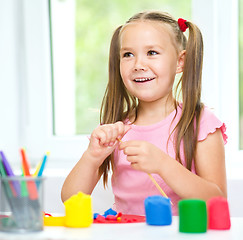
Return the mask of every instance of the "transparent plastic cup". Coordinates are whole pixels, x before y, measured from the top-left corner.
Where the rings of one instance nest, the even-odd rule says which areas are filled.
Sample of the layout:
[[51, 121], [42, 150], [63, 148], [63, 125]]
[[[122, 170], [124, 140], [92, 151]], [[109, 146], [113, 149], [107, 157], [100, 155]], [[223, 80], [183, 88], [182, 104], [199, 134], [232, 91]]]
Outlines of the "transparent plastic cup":
[[43, 185], [44, 177], [27, 177], [21, 176], [19, 177], [1, 177], [0, 180], [0, 231], [9, 232], [21, 233], [37, 231], [43, 231]]

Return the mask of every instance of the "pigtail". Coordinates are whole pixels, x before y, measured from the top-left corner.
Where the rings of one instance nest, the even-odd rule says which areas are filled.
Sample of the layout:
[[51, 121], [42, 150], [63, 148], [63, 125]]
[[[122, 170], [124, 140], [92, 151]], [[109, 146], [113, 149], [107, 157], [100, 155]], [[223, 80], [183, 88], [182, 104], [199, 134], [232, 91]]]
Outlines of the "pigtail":
[[[115, 85], [118, 85], [122, 83], [122, 81], [114, 81], [117, 77], [119, 78], [120, 77], [119, 68], [120, 61], [119, 56], [119, 50], [118, 52], [119, 46], [118, 47], [119, 42], [118, 39], [120, 30], [122, 26], [121, 26], [116, 29], [116, 30], [113, 35], [110, 46], [109, 65], [109, 79], [105, 92], [102, 102], [100, 112], [100, 124], [103, 124], [114, 123], [116, 119], [117, 119], [119, 114], [119, 110], [117, 107], [121, 101], [121, 96], [117, 96], [117, 91], [116, 93], [117, 86]], [[113, 156], [109, 155], [104, 161], [100, 167], [98, 173], [100, 178], [103, 174], [103, 182], [104, 188], [107, 184], [108, 180], [108, 173], [110, 169], [110, 163], [112, 162]], [[114, 89], [114, 91], [111, 90]]]
[[[122, 26], [119, 26], [115, 31], [112, 38], [110, 46], [109, 61], [109, 79], [102, 102], [101, 106], [100, 115], [100, 124], [107, 124], [114, 123], [118, 121], [122, 121], [126, 119], [132, 109], [135, 109], [136, 101], [134, 97], [129, 95], [123, 83], [120, 73], [120, 51], [119, 36]], [[103, 176], [103, 183], [105, 187], [107, 185], [108, 173], [110, 169], [110, 164], [113, 168], [113, 154], [109, 155], [99, 168], [99, 177]]]
[[[124, 87], [121, 78], [119, 70], [120, 61], [119, 52], [119, 33], [122, 26], [121, 26], [116, 29], [116, 30], [113, 35], [110, 46], [109, 61], [109, 79], [105, 92], [102, 102], [101, 108], [100, 119], [100, 124], [114, 123], [118, 117], [119, 113], [119, 109], [118, 106], [120, 105], [121, 101], [121, 95], [117, 89], [123, 89]], [[120, 81], [115, 81], [115, 79], [120, 79]]]
[[203, 42], [202, 35], [200, 31], [197, 26], [187, 21], [186, 23], [189, 29], [189, 36], [188, 41], [186, 45], [186, 56], [184, 65], [183, 74], [180, 81], [181, 83], [181, 88], [183, 104], [182, 109], [182, 115], [176, 127], [177, 131], [176, 150], [176, 157], [181, 163], [180, 150], [180, 145], [183, 139], [184, 143], [184, 151], [186, 162], [186, 166], [190, 171], [192, 164], [192, 160], [195, 159], [196, 150], [200, 115], [203, 105], [201, 102], [201, 81], [202, 75], [203, 53]]

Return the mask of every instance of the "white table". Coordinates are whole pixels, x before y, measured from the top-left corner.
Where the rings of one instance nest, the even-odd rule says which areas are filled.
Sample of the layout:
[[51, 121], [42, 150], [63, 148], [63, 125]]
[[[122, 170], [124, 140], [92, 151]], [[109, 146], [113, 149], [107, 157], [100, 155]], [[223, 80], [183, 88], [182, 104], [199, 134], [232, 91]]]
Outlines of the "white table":
[[150, 240], [166, 240], [170, 239], [177, 240], [184, 239], [186, 240], [191, 239], [195, 240], [200, 239], [204, 240], [210, 239], [214, 240], [243, 239], [243, 218], [231, 218], [231, 230], [221, 231], [209, 230], [205, 233], [197, 234], [192, 234], [180, 233], [178, 223], [178, 217], [173, 217], [172, 225], [168, 226], [151, 226], [144, 223], [137, 223], [115, 224], [93, 224], [88, 228], [81, 228], [77, 229], [61, 227], [45, 227], [44, 231], [40, 232], [24, 234], [16, 234], [6, 233], [0, 232], [0, 240], [34, 240], [38, 239], [47, 240], [55, 239], [62, 240], [84, 239], [105, 240], [141, 240], [145, 239]]

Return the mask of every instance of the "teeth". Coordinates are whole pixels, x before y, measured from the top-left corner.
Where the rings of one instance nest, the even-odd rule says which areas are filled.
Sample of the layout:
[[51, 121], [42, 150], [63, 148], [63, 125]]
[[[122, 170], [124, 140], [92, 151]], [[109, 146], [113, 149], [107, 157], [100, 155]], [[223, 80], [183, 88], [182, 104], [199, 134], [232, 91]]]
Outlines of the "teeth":
[[138, 82], [150, 81], [151, 80], [155, 78], [136, 78], [135, 81]]

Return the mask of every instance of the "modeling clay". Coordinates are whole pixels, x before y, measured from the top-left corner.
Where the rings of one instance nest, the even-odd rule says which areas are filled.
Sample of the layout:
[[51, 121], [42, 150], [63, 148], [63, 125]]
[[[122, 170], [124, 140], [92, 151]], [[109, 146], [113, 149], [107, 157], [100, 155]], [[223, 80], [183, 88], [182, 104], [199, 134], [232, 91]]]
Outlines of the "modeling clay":
[[160, 196], [161, 195], [157, 196], [156, 195], [154, 196], [150, 196], [146, 198], [144, 204], [145, 204], [146, 222], [147, 224], [152, 225], [170, 225], [172, 222], [172, 216], [170, 199]]
[[118, 214], [117, 212], [117, 217], [121, 217], [122, 215], [122, 213], [120, 211]]
[[117, 220], [117, 217], [114, 215], [108, 215], [104, 218], [107, 220]]
[[44, 226], [64, 226], [65, 224], [65, 216], [59, 217], [45, 216], [44, 219]]
[[104, 216], [100, 215], [98, 215], [96, 219], [97, 222], [103, 223], [107, 220], [106, 219]]
[[230, 229], [231, 225], [229, 209], [228, 203], [226, 199], [222, 197], [216, 197], [207, 201], [208, 217], [208, 227], [209, 229], [220, 230], [226, 230]]
[[107, 220], [104, 216], [100, 215], [95, 219], [94, 218], [94, 223], [101, 224], [115, 224], [132, 223], [138, 223], [145, 222], [145, 216], [131, 215], [122, 215], [113, 220], [111, 219]]
[[103, 216], [107, 217], [105, 216], [109, 215], [115, 215], [113, 216], [117, 215], [117, 212], [115, 211], [111, 208], [105, 211]]
[[180, 232], [189, 233], [203, 233], [207, 231], [207, 215], [206, 202], [202, 200], [196, 199], [186, 199], [184, 200], [180, 200], [178, 204], [179, 212], [179, 230]]
[[64, 202], [65, 209], [66, 215], [65, 222], [65, 226], [70, 227], [76, 228], [83, 227], [88, 227], [92, 224], [93, 220], [92, 210], [91, 201], [91, 196], [80, 192], [78, 194], [74, 195]]

